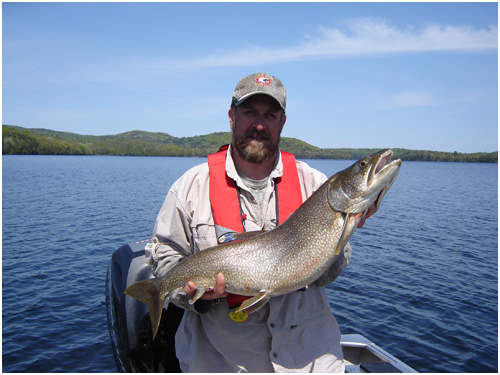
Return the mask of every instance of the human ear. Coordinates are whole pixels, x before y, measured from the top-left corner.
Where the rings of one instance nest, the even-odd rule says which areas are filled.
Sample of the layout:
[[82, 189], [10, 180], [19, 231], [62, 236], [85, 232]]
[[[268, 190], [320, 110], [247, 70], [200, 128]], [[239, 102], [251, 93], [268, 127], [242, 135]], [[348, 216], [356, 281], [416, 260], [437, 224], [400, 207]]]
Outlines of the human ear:
[[229, 109], [228, 114], [230, 126], [231, 130], [234, 131], [234, 123], [235, 107], [234, 109], [233, 107]]
[[283, 114], [281, 127], [280, 128], [280, 134], [282, 130], [286, 121], [286, 116], [287, 115]]

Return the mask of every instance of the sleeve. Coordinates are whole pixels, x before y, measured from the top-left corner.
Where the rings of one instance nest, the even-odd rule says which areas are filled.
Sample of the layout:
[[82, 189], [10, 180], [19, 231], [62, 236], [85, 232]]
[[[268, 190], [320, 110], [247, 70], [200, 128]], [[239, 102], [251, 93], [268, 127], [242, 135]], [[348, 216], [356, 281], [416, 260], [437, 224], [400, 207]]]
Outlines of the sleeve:
[[176, 192], [171, 189], [168, 194], [158, 214], [153, 233], [153, 242], [147, 245], [146, 250], [146, 255], [147, 261], [152, 267], [153, 273], [155, 277], [160, 277], [165, 275], [171, 268], [185, 257], [191, 255], [190, 232], [189, 218], [178, 201]]
[[[162, 277], [173, 267], [184, 258], [190, 255], [189, 232], [190, 231], [189, 220], [183, 211], [177, 199], [177, 195], [172, 188], [167, 195], [158, 215], [154, 228], [152, 242], [147, 244], [145, 251], [146, 260], [148, 264], [152, 266], [152, 272], [155, 277]], [[184, 292], [182, 287], [172, 291], [169, 295], [169, 301], [184, 309], [190, 306], [187, 302], [189, 298]]]
[[[193, 246], [191, 245], [193, 236], [191, 226], [192, 216], [188, 213], [187, 204], [178, 196], [179, 187], [186, 183], [180, 178], [172, 187], [168, 193], [158, 215], [154, 229], [152, 242], [147, 244], [145, 254], [147, 263], [152, 266], [152, 272], [155, 277], [162, 277], [173, 267], [185, 258], [193, 254]], [[211, 301], [198, 300], [193, 306], [187, 302], [192, 297], [185, 294], [183, 288], [179, 288], [172, 291], [169, 295], [169, 301], [182, 308], [201, 313], [208, 311], [206, 303]]]
[[304, 201], [312, 195], [327, 179], [326, 175], [315, 169], [310, 167], [308, 164], [301, 161], [297, 161], [297, 168], [299, 176], [299, 180], [301, 184], [302, 194]]

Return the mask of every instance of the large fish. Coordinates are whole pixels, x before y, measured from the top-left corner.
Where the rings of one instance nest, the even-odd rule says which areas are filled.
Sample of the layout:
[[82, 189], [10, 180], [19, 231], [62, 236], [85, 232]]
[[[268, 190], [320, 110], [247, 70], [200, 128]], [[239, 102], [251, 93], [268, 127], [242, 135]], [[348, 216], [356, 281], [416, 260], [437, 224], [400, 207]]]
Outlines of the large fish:
[[[357, 225], [373, 203], [378, 208], [385, 194], [394, 182], [401, 165], [401, 160], [391, 161], [393, 153], [388, 149], [373, 154], [358, 161], [348, 168], [332, 176], [281, 225], [272, 230], [254, 235], [247, 239], [227, 243], [207, 249], [186, 259], [171, 269], [165, 276], [137, 282], [127, 288], [125, 293], [147, 304], [150, 314], [154, 338], [158, 329], [162, 308], [167, 297], [172, 290], [182, 287], [189, 281], [193, 281], [198, 289], [188, 303], [193, 304], [205, 291], [214, 288], [218, 272], [223, 272], [226, 284], [226, 292], [253, 297], [244, 301], [238, 310], [250, 313], [258, 310], [273, 296], [289, 293], [308, 285], [316, 280], [331, 267], [354, 232]], [[230, 239], [239, 235], [229, 235]]]

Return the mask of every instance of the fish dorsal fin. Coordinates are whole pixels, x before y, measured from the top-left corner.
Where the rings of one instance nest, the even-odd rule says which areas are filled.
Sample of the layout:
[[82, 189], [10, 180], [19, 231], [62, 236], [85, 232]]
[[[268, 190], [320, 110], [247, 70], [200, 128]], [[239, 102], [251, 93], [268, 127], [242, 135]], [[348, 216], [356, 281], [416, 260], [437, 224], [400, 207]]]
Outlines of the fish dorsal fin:
[[262, 307], [269, 301], [270, 297], [267, 296], [268, 292], [262, 289], [258, 295], [244, 301], [236, 311], [237, 312], [242, 311], [246, 314], [249, 314], [254, 312], [258, 310]]
[[239, 233], [233, 229], [230, 229], [220, 225], [218, 225], [216, 223], [215, 227], [216, 237], [219, 238], [226, 234]]
[[247, 240], [267, 232], [266, 230], [262, 230], [260, 231], [255, 231], [239, 233], [235, 232], [226, 233], [218, 237], [218, 243], [221, 244], [231, 242], [237, 242]]

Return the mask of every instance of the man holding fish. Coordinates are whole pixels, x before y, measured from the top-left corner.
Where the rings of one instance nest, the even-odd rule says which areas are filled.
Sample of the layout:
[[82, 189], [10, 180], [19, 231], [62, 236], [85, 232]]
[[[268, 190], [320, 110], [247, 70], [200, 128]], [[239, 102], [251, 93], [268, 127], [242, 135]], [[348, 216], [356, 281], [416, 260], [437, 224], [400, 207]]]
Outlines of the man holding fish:
[[[229, 239], [241, 240], [245, 237], [236, 233], [272, 230], [284, 221], [327, 180], [325, 175], [279, 149], [280, 135], [286, 120], [286, 94], [282, 81], [266, 73], [257, 73], [241, 79], [234, 90], [231, 106], [228, 112], [233, 141], [229, 147], [209, 157], [209, 161], [191, 169], [175, 182], [168, 193], [155, 224], [153, 240], [146, 248], [146, 256], [155, 276], [159, 279], [181, 261]], [[343, 270], [349, 261], [351, 250], [346, 238], [334, 261], [316, 280], [289, 293], [269, 296], [263, 291], [253, 298], [249, 279], [246, 295], [228, 293], [226, 287], [230, 290], [230, 275], [219, 272], [212, 288], [198, 288], [194, 280], [188, 280], [184, 286], [169, 293], [169, 301], [186, 310], [176, 335], [176, 354], [183, 372], [345, 372], [338, 325], [331, 312], [325, 289]], [[376, 212], [375, 204], [370, 203], [370, 208], [355, 217], [355, 226], [363, 226], [365, 218]], [[289, 271], [273, 265], [276, 275]], [[242, 259], [238, 253], [228, 253], [236, 261]]]

